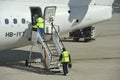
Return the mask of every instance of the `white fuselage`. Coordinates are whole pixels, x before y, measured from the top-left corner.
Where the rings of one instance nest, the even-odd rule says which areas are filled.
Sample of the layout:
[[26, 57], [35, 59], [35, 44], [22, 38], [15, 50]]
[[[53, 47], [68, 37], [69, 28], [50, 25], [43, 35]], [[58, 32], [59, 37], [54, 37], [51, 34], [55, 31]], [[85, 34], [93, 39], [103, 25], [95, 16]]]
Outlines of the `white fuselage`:
[[82, 28], [90, 26], [94, 24], [111, 18], [112, 14], [112, 6], [113, 0], [0, 0], [0, 50], [2, 50], [9, 49], [26, 45], [30, 44], [30, 41], [28, 40], [31, 36], [31, 25], [32, 21], [31, 18], [31, 14], [30, 7], [40, 7], [42, 11], [42, 16], [44, 16], [44, 11], [46, 7], [52, 6], [56, 6], [56, 10], [54, 19], [54, 23], [55, 25], [59, 25], [60, 29], [60, 34], [63, 34], [73, 30]]

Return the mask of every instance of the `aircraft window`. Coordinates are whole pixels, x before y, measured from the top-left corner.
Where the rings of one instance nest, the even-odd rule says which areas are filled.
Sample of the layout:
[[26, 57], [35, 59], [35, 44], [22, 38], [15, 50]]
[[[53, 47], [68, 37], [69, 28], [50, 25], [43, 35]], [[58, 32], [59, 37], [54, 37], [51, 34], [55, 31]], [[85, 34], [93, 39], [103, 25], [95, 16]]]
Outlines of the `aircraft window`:
[[25, 19], [23, 17], [21, 21], [23, 25], [24, 23], [25, 25]]
[[7, 19], [5, 19], [5, 24], [9, 24], [9, 20]]
[[15, 24], [17, 24], [17, 19], [15, 17], [13, 20], [14, 25]]

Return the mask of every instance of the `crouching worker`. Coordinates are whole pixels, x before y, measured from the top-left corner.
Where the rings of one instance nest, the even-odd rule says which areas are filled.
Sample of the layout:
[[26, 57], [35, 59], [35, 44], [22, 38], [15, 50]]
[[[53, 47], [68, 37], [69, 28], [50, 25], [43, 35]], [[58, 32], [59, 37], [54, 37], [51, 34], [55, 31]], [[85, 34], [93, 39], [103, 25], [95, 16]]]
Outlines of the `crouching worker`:
[[65, 50], [67, 49], [63, 48], [63, 52], [61, 54], [59, 58], [59, 60], [62, 64], [63, 70], [64, 75], [66, 76], [68, 73], [68, 63], [72, 62], [71, 61], [71, 58], [69, 52]]

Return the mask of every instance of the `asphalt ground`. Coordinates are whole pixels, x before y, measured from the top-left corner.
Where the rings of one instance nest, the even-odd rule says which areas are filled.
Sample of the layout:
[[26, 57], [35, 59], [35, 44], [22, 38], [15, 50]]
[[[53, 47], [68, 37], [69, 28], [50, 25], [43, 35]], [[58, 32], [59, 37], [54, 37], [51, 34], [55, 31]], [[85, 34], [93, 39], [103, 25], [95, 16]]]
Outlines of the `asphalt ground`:
[[[35, 66], [33, 65], [37, 65], [33, 63], [31, 67], [26, 67], [24, 63], [25, 60], [28, 59], [29, 54], [30, 46], [27, 46], [15, 49], [9, 50], [4, 51], [0, 52], [0, 80], [120, 80], [120, 14], [118, 13], [114, 13], [112, 19], [96, 25], [94, 25], [96, 28], [96, 37], [95, 41], [90, 41], [92, 42], [85, 43], [82, 41], [77, 42], [73, 42], [72, 39], [67, 39], [62, 41], [69, 52], [71, 54], [73, 67], [69, 70], [69, 74], [67, 76], [63, 76], [62, 70], [48, 71], [47, 72], [43, 70], [39, 64], [37, 64], [39, 66]], [[36, 47], [34, 47], [34, 53], [32, 57], [33, 59], [41, 57], [40, 56], [40, 54]]]

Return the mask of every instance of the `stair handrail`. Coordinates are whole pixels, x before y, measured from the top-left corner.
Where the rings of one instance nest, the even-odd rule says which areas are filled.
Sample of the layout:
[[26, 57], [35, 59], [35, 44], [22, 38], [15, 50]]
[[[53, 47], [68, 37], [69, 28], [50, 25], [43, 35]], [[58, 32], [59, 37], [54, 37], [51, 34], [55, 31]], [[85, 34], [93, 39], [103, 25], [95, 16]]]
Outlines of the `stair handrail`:
[[[52, 55], [51, 57], [52, 53], [48, 46], [46, 42], [42, 40], [41, 43], [42, 41], [42, 44], [45, 48], [48, 55], [50, 56], [50, 57], [52, 61]], [[41, 39], [43, 38], [41, 36], [38, 31], [38, 35], [41, 41]]]
[[52, 32], [53, 35], [53, 28], [54, 29], [59, 39], [59, 41], [62, 45], [63, 48], [65, 48], [65, 47], [57, 31], [53, 24], [54, 23], [51, 23], [52, 29], [53, 27]]

